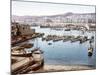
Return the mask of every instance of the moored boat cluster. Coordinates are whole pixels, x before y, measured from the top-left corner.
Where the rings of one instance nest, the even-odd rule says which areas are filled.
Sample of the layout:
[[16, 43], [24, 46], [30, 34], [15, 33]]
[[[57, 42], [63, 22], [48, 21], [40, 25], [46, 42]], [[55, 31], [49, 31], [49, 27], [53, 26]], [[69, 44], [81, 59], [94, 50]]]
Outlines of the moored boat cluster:
[[76, 36], [72, 35], [68, 36], [69, 35], [63, 36], [51, 35], [47, 35], [47, 36], [42, 38], [42, 41], [51, 41], [55, 42], [63, 40], [62, 41], [64, 42], [71, 41], [71, 43], [79, 41], [80, 43], [80, 44], [85, 42], [88, 41], [93, 42], [94, 37], [93, 39], [94, 36], [90, 37], [92, 38], [88, 38], [88, 36]]

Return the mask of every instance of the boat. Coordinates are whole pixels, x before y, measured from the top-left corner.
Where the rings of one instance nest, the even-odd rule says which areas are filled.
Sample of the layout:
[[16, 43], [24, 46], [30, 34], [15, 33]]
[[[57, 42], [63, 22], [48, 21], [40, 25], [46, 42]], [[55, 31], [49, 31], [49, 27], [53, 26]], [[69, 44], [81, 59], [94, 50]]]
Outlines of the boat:
[[[29, 60], [29, 58], [26, 58], [11, 65], [12, 73], [14, 75], [18, 74], [22, 74], [29, 73], [31, 71], [35, 71], [43, 68], [44, 66], [44, 58], [39, 54], [33, 54], [32, 58], [34, 59]], [[36, 53], [40, 53], [38, 52], [33, 52]], [[40, 55], [38, 58], [37, 55]], [[33, 58], [33, 56], [34, 56], [34, 57]], [[15, 66], [16, 65], [18, 66]]]
[[66, 38], [62, 40], [64, 41], [62, 42], [66, 42], [69, 41], [69, 40], [70, 39]]
[[88, 56], [92, 56], [93, 54], [93, 48], [91, 47], [89, 48], [88, 49]]
[[76, 38], [72, 39], [71, 38], [71, 43], [74, 42], [78, 41], [78, 39]]
[[60, 41], [60, 39], [53, 39], [53, 43], [54, 42]]
[[55, 28], [56, 31], [60, 31], [64, 29], [59, 28]]
[[48, 45], [52, 45], [52, 43], [48, 43]]
[[93, 43], [95, 41], [91, 39], [90, 39], [89, 43]]
[[11, 53], [12, 56], [16, 56], [23, 57], [28, 57], [32, 56], [32, 53]]
[[70, 31], [72, 29], [65, 29], [65, 31]]
[[41, 48], [37, 48], [32, 51], [32, 56], [35, 62], [41, 62], [39, 61], [44, 60], [43, 55], [42, 56], [43, 52], [43, 51], [39, 49]]
[[60, 36], [56, 37], [53, 39], [53, 42], [56, 42], [62, 40], [62, 37], [58, 37]]
[[41, 25], [40, 28], [49, 28], [51, 26], [45, 26]]
[[16, 50], [20, 50], [25, 48], [23, 47], [16, 46], [11, 48], [12, 51]]
[[77, 36], [76, 38], [71, 39], [71, 42], [75, 42], [78, 41], [83, 42], [81, 41], [80, 40], [81, 36]]
[[64, 29], [61, 28], [50, 28], [53, 30], [60, 31]]
[[80, 44], [84, 43], [84, 42], [88, 41], [87, 37], [85, 36], [81, 38], [80, 39]]
[[33, 44], [31, 43], [24, 43], [26, 44], [22, 44], [20, 47], [28, 48], [32, 48], [33, 46]]
[[50, 41], [51, 39], [52, 38], [46, 37], [46, 41]]
[[40, 50], [40, 48], [36, 48], [30, 52], [33, 52], [31, 53], [43, 54], [43, 52], [44, 51]]
[[31, 51], [30, 53], [27, 53], [24, 49], [26, 48], [22, 47], [14, 47], [13, 49], [12, 47], [11, 55], [14, 56], [24, 57], [28, 57], [32, 55]]

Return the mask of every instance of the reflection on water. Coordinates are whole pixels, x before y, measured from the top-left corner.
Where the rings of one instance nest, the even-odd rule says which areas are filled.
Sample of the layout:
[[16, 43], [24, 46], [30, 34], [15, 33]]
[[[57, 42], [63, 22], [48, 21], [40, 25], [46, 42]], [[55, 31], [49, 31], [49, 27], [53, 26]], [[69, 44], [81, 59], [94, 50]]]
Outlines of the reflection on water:
[[[66, 42], [60, 41], [55, 42], [49, 41], [51, 44], [52, 42], [52, 45], [48, 45], [48, 42], [47, 41], [42, 41], [41, 38], [36, 38], [38, 39], [34, 39], [27, 41], [35, 44], [34, 45], [34, 46], [31, 50], [36, 47], [38, 47], [36, 46], [40, 47], [40, 49], [44, 51], [44, 54], [45, 64], [55, 64], [66, 65], [64, 64], [69, 65], [91, 65], [95, 67], [96, 63], [96, 53], [95, 46], [95, 42], [93, 43], [94, 49], [92, 57], [88, 57], [88, 51], [89, 45], [90, 47], [89, 41], [85, 42], [86, 43], [81, 44], [78, 42], [71, 43], [70, 41]], [[79, 35], [83, 35], [81, 31], [74, 30], [68, 31], [63, 31], [65, 30], [60, 31], [52, 30], [48, 28], [43, 28], [35, 27], [36, 31], [36, 32], [40, 32], [45, 33], [45, 35], [51, 34], [52, 35], [56, 34], [57, 35], [75, 35], [75, 36]], [[95, 32], [91, 31], [93, 32], [85, 32], [84, 35], [88, 36], [90, 38], [91, 36], [95, 36]]]

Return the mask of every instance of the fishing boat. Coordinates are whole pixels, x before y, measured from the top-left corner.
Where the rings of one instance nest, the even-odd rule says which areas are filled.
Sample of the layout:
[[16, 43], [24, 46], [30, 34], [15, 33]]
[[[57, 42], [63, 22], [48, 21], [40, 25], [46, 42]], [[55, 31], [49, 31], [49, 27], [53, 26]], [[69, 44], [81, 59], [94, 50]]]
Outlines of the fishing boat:
[[91, 47], [89, 48], [88, 49], [88, 56], [92, 56], [93, 54], [93, 48]]
[[53, 38], [53, 42], [56, 42], [61, 40], [58, 38], [54, 39]]
[[31, 43], [24, 43], [26, 44], [22, 44], [20, 47], [28, 48], [32, 48], [33, 46], [33, 44]]
[[65, 31], [70, 31], [72, 29], [65, 29]]
[[55, 38], [54, 36], [53, 42], [55, 42], [59, 41], [63, 39], [64, 38], [60, 36], [56, 36]]
[[53, 30], [60, 31], [64, 29], [61, 28], [50, 28]]
[[48, 43], [48, 45], [52, 45], [52, 43]]
[[29, 53], [24, 50], [24, 47], [14, 47], [16, 48], [12, 48], [11, 55], [14, 56], [24, 57], [28, 57], [32, 55], [31, 51], [30, 53]]
[[41, 50], [39, 49], [41, 48], [37, 48], [33, 50], [32, 51], [32, 56], [35, 62], [38, 62], [44, 59], [42, 53], [43, 55], [43, 51]]
[[84, 42], [88, 41], [87, 36], [83, 36], [85, 37], [80, 38], [80, 44], [84, 43]]
[[81, 36], [78, 36], [72, 39], [71, 38], [71, 42], [72, 42], [80, 41]]
[[64, 37], [63, 42], [65, 42], [69, 41], [69, 38], [65, 38]]
[[73, 39], [71, 39], [71, 42], [75, 42], [79, 40], [76, 38]]
[[36, 48], [31, 51], [32, 53], [43, 54], [43, 52], [44, 51], [40, 50], [40, 48]]
[[50, 41], [52, 39], [50, 37], [46, 37], [46, 41]]
[[29, 57], [33, 54], [31, 53], [11, 53], [12, 56], [16, 56], [23, 57]]
[[45, 26], [41, 25], [40, 28], [49, 28], [51, 26]]

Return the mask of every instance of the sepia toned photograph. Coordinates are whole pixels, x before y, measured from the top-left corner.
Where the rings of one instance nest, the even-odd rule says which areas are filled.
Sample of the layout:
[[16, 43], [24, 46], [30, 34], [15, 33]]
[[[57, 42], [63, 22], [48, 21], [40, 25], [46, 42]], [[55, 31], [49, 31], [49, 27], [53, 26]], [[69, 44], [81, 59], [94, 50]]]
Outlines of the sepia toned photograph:
[[95, 70], [96, 68], [96, 6], [94, 5], [87, 5], [58, 3], [41, 2], [33, 1], [13, 0], [11, 2], [11, 74], [32, 74], [36, 73], [55, 72], [71, 71], [90, 70]]

